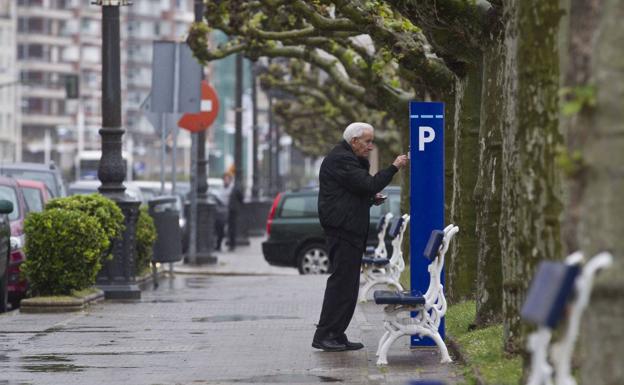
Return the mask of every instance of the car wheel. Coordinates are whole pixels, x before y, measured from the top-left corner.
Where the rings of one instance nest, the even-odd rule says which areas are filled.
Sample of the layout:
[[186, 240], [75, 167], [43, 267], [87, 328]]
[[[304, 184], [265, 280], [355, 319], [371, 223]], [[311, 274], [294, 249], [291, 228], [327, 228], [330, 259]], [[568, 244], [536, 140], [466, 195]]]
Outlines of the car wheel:
[[325, 245], [320, 243], [314, 243], [305, 246], [301, 249], [298, 255], [297, 264], [300, 274], [325, 274], [329, 272], [330, 264], [328, 253]]

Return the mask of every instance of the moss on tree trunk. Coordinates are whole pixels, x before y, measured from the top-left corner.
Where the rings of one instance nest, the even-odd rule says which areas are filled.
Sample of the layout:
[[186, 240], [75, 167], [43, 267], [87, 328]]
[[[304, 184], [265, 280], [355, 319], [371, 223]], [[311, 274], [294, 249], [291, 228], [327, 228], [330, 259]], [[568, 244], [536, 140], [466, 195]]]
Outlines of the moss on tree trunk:
[[505, 33], [506, 59], [504, 96], [505, 106], [505, 119], [502, 135], [503, 164], [502, 169], [502, 206], [500, 232], [503, 262], [503, 301], [505, 350], [512, 352], [523, 352], [525, 346], [526, 326], [520, 320], [520, 310], [525, 298], [527, 288], [536, 266], [543, 259], [561, 259], [559, 219], [561, 208], [559, 186], [555, 161], [555, 149], [562, 142], [558, 129], [558, 96], [559, 66], [557, 50], [557, 33], [560, 14], [558, 0], [511, 0], [506, 5], [507, 27]]
[[503, 118], [502, 114], [504, 65], [505, 61], [504, 50], [500, 40], [494, 40], [487, 45], [483, 57], [483, 88], [481, 110], [481, 121], [479, 135], [479, 170], [478, 177], [474, 192], [476, 211], [476, 233], [478, 244], [476, 301], [476, 312], [475, 323], [479, 328], [501, 319], [502, 313], [502, 263], [499, 233], [499, 225], [501, 205], [501, 171], [502, 157], [501, 134]]
[[[587, 1], [573, 1], [571, 14], [575, 14], [575, 5], [585, 10], [589, 6], [594, 8], [593, 16], [597, 16], [595, 25], [588, 25], [592, 30], [585, 31], [587, 39], [579, 39], [578, 24], [570, 25], [570, 41], [582, 41], [582, 49], [588, 51], [588, 83], [595, 86], [596, 107], [587, 106], [580, 111], [579, 118], [588, 123], [574, 132], [577, 136], [575, 140], [582, 155], [582, 172], [576, 175], [576, 180], [583, 187], [578, 206], [570, 208], [578, 211], [578, 242], [586, 256], [590, 257], [602, 250], [608, 250], [614, 255], [614, 264], [597, 278], [589, 306], [585, 314], [585, 322], [581, 332], [581, 383], [596, 385], [615, 385], [624, 383], [624, 368], [621, 363], [624, 352], [624, 334], [620, 323], [624, 317], [624, 236], [624, 146], [624, 87], [624, 52], [621, 45], [624, 40], [624, 3], [620, 0], [606, 0], [599, 2]], [[588, 21], [580, 19], [585, 25]]]
[[454, 148], [452, 160], [452, 173], [453, 179], [452, 190], [447, 190], [451, 197], [450, 222], [459, 226], [460, 231], [452, 244], [448, 259], [447, 266], [446, 286], [450, 300], [454, 302], [466, 299], [472, 299], [475, 293], [477, 265], [477, 240], [475, 234], [476, 213], [473, 192], [477, 177], [478, 165], [478, 139], [480, 120], [482, 77], [482, 67], [478, 64], [466, 65], [467, 71], [466, 76], [457, 80], [455, 97], [454, 130], [453, 142]]

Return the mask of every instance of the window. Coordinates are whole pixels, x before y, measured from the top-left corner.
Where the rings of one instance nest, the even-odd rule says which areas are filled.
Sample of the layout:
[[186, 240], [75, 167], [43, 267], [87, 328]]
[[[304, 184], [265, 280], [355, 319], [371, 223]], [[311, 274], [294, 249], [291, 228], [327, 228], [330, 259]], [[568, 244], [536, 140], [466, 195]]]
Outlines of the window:
[[23, 186], [22, 191], [25, 199], [30, 212], [39, 212], [43, 211], [43, 198], [39, 189], [36, 188], [24, 187]]
[[295, 217], [313, 217], [317, 216], [317, 196], [295, 196], [285, 198], [284, 202], [281, 209], [280, 216], [284, 218]]
[[16, 190], [9, 186], [2, 185], [0, 188], [0, 199], [11, 201], [13, 204], [13, 211], [9, 215], [9, 220], [12, 221], [18, 219], [20, 216], [20, 210]]
[[[49, 196], [56, 196], [59, 194], [54, 194], [52, 191], [57, 189], [57, 183], [54, 175], [50, 172], [40, 171], [36, 171], [12, 169], [4, 169], [4, 174], [9, 175], [15, 178], [24, 179], [28, 179], [43, 182], [48, 190]], [[0, 199], [8, 199], [6, 198], [1, 198], [2, 194], [0, 191]]]

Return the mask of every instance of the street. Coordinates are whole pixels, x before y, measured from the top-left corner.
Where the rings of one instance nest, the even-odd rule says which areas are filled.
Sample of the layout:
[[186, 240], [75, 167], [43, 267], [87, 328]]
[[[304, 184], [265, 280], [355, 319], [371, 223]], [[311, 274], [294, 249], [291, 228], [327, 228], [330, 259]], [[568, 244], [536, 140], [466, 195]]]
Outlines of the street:
[[[352, 340], [362, 341], [367, 348], [353, 352], [327, 353], [313, 349], [310, 345], [320, 309], [326, 276], [299, 276], [294, 269], [268, 267], [262, 257], [259, 238], [253, 238], [251, 246], [238, 248], [235, 253], [220, 253], [218, 266], [195, 268], [197, 273], [189, 274], [193, 267], [176, 265], [174, 278], [162, 277], [158, 289], [149, 283], [138, 302], [99, 302], [83, 312], [56, 314], [24, 314], [14, 311], [0, 316], [0, 384], [272, 384], [276, 383], [311, 384], [330, 382], [352, 384], [406, 384], [409, 379], [432, 378], [446, 380], [450, 385], [461, 381], [456, 364], [440, 364], [436, 349], [409, 350], [407, 337], [398, 341], [389, 352], [389, 367], [380, 369], [375, 364], [376, 343], [383, 331], [381, 307], [370, 303], [359, 307], [347, 333]], [[261, 275], [249, 274], [255, 266]], [[237, 267], [244, 275], [235, 275]], [[213, 275], [211, 269], [221, 271]]]

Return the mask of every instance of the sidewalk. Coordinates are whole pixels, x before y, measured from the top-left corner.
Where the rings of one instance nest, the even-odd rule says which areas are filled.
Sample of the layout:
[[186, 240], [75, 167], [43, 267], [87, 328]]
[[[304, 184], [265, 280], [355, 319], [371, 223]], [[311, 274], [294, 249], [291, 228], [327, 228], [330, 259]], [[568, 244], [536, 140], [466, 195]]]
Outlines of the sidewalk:
[[298, 275], [297, 269], [293, 268], [270, 266], [264, 259], [262, 255], [262, 248], [261, 244], [265, 239], [265, 237], [250, 237], [250, 246], [239, 246], [232, 252], [226, 251], [212, 253], [217, 257], [217, 264], [211, 265], [192, 266], [179, 262], [174, 264], [174, 272], [184, 274], [236, 275]]
[[[349, 384], [406, 384], [408, 379], [433, 378], [445, 380], [450, 384], [460, 383], [459, 369], [453, 364], [440, 365], [436, 349], [409, 350], [407, 337], [398, 341], [389, 354], [390, 366], [380, 369], [375, 364], [376, 343], [382, 332], [382, 310], [373, 303], [358, 307], [348, 334], [351, 339], [364, 341], [366, 348], [355, 352], [327, 353], [313, 349], [310, 345], [322, 300], [326, 276], [300, 276], [296, 274], [231, 276], [208, 275], [209, 271], [203, 267], [197, 270], [203, 274], [177, 274], [172, 278], [162, 279], [158, 288], [147, 287], [138, 302], [102, 302], [83, 312], [60, 314], [23, 314], [13, 312], [0, 316], [0, 383], [17, 384], [313, 384], [329, 382]], [[223, 253], [223, 265], [218, 272], [233, 267], [235, 258], [249, 258], [244, 266], [262, 265], [263, 261], [256, 238], [250, 247], [238, 249], [236, 254]]]

